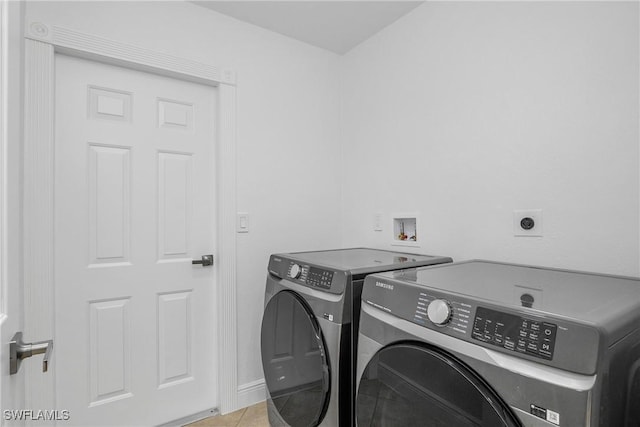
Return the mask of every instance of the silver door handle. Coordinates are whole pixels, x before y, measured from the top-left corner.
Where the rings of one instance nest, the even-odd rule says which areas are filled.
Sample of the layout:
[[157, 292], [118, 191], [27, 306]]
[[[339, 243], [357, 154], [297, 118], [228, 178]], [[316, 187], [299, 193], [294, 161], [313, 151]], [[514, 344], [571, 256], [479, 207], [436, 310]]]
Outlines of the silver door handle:
[[53, 340], [49, 340], [31, 343], [24, 343], [22, 340], [22, 332], [17, 332], [10, 342], [10, 375], [17, 374], [21, 361], [34, 355], [44, 353], [43, 364], [42, 366], [43, 372], [47, 372], [49, 359], [53, 348]]
[[213, 265], [214, 261], [213, 254], [208, 254], [210, 255], [203, 255], [200, 260], [192, 260], [192, 264], [200, 264], [204, 267]]

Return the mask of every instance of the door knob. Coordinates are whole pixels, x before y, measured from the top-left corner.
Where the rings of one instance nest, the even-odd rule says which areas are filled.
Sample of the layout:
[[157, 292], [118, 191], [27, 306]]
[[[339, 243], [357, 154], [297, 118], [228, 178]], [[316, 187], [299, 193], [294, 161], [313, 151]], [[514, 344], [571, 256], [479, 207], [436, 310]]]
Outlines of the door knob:
[[22, 340], [22, 332], [17, 332], [10, 342], [10, 375], [17, 374], [21, 361], [34, 355], [44, 353], [43, 364], [42, 366], [43, 372], [47, 372], [48, 368], [48, 363], [53, 347], [53, 341], [51, 340], [29, 343], [24, 343]]
[[213, 254], [208, 254], [210, 255], [203, 255], [200, 260], [192, 260], [192, 264], [200, 264], [204, 267], [213, 265], [214, 261]]

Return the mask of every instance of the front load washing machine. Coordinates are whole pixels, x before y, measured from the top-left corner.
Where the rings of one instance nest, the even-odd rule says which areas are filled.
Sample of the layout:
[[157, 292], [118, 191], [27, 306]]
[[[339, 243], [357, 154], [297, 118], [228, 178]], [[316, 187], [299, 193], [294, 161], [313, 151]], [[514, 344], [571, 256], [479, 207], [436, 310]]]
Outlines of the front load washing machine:
[[458, 263], [368, 276], [363, 288], [357, 366], [357, 422], [358, 426], [527, 427], [638, 427], [640, 423], [640, 279], [619, 277], [481, 261]]
[[267, 400], [269, 419], [272, 426], [352, 426], [354, 422], [355, 374], [355, 350], [363, 277], [371, 273], [451, 262], [450, 258], [402, 253], [360, 248], [272, 255], [269, 262], [265, 296], [265, 307], [261, 333], [261, 354], [268, 395]]

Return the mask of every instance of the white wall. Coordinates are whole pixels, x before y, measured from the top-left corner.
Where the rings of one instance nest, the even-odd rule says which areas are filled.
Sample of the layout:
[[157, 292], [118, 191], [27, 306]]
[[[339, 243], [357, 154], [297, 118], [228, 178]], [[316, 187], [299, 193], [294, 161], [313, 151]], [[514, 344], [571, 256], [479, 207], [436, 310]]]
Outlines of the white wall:
[[26, 22], [38, 21], [49, 24], [55, 24], [119, 41], [236, 70], [238, 76], [237, 105], [238, 210], [250, 212], [250, 233], [238, 235], [238, 383], [241, 390], [256, 391], [261, 399], [259, 383], [263, 376], [260, 358], [260, 327], [268, 257], [270, 253], [338, 247], [340, 240], [340, 180], [338, 174], [340, 157], [339, 138], [338, 56], [186, 2], [52, 2], [28, 3]]
[[[631, 275], [640, 275], [639, 224], [639, 56], [638, 3], [586, 2], [427, 2], [344, 56], [342, 64], [343, 214], [344, 244], [388, 247], [392, 237], [388, 215], [395, 212], [420, 212], [422, 221], [417, 234], [424, 244], [416, 251], [452, 256], [456, 259], [482, 258]], [[512, 213], [513, 209], [543, 209], [543, 238], [513, 237]], [[373, 232], [373, 212], [385, 213], [384, 232]]]

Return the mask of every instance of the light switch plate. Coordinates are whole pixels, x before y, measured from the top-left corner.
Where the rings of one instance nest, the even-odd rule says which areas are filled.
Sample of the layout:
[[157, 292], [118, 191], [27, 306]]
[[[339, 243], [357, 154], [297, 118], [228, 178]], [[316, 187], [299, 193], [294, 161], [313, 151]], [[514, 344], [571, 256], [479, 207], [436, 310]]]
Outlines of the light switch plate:
[[240, 233], [248, 233], [249, 231], [249, 213], [245, 212], [238, 212], [237, 215], [237, 223], [236, 221], [237, 228], [237, 232]]
[[382, 227], [383, 218], [383, 214], [379, 212], [378, 212], [374, 214], [373, 223], [374, 232], [375, 231], [383, 231], [383, 225]]

